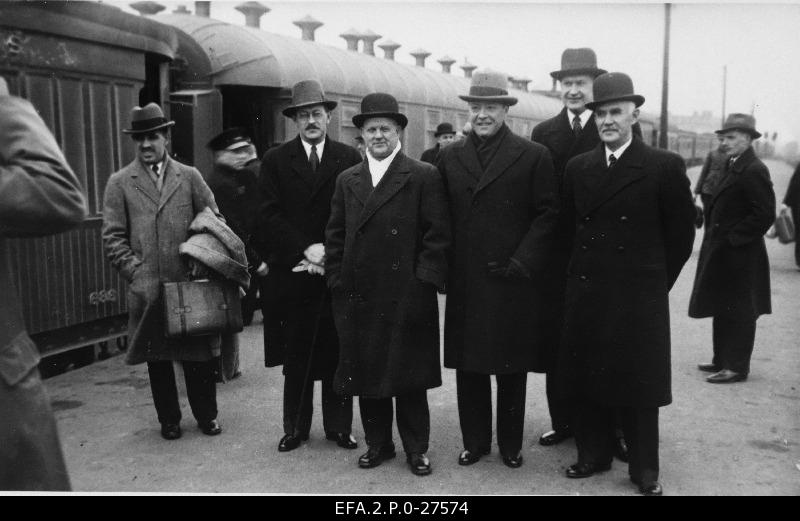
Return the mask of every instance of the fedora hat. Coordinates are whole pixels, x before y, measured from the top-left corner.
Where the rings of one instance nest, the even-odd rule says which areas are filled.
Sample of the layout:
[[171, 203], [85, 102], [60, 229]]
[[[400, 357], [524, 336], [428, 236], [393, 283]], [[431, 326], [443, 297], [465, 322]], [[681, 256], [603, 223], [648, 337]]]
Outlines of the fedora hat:
[[723, 125], [723, 128], [714, 132], [720, 134], [733, 130], [738, 130], [750, 134], [753, 139], [758, 139], [763, 135], [755, 129], [755, 118], [751, 115], [740, 113], [730, 113], [727, 117]]
[[321, 105], [325, 106], [326, 110], [331, 111], [337, 106], [337, 102], [325, 99], [324, 92], [320, 83], [315, 80], [304, 80], [295, 84], [292, 88], [292, 100], [290, 106], [286, 107], [282, 112], [286, 117], [293, 117], [297, 109], [310, 106]]
[[361, 102], [361, 112], [352, 117], [353, 124], [360, 129], [363, 125], [364, 121], [370, 118], [378, 118], [383, 117], [392, 119], [398, 123], [402, 129], [406, 127], [408, 120], [406, 116], [399, 112], [399, 108], [397, 100], [391, 95], [386, 93], [371, 93], [364, 97]]
[[495, 102], [510, 106], [515, 105], [518, 101], [517, 97], [509, 96], [507, 88], [508, 82], [507, 75], [499, 72], [486, 69], [484, 70], [476, 70], [473, 74], [468, 95], [459, 95], [459, 98], [468, 102]]
[[634, 93], [632, 81], [630, 77], [626, 74], [618, 72], [603, 73], [595, 79], [593, 85], [593, 95], [594, 101], [587, 103], [586, 107], [592, 110], [605, 103], [617, 101], [633, 101], [637, 107], [641, 106], [646, 99], [642, 96]]
[[576, 48], [574, 49], [567, 49], [562, 53], [561, 62], [561, 69], [550, 73], [553, 78], [559, 80], [566, 76], [583, 75], [588, 75], [594, 78], [608, 71], [597, 67], [597, 60], [595, 52], [590, 48]]
[[454, 134], [456, 133], [451, 123], [440, 123], [437, 127], [435, 134], [434, 132], [434, 137], [438, 137], [445, 134]]
[[248, 137], [246, 129], [240, 127], [236, 127], [225, 130], [213, 138], [208, 142], [207, 147], [213, 151], [232, 150], [242, 146], [251, 144], [251, 139]]
[[131, 128], [122, 130], [123, 133], [130, 134], [136, 134], [149, 132], [174, 125], [175, 122], [166, 119], [162, 110], [158, 104], [151, 102], [143, 107], [135, 106], [131, 111]]

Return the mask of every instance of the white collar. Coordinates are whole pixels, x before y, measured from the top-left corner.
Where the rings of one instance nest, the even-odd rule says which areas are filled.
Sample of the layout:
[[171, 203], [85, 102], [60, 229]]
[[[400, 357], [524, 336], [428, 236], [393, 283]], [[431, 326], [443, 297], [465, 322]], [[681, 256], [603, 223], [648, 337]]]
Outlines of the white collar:
[[[585, 128], [587, 123], [594, 113], [586, 107], [583, 112], [577, 115], [581, 124], [581, 128]], [[566, 114], [567, 119], [570, 126], [571, 127], [573, 123], [572, 123], [576, 114], [571, 111], [572, 110], [567, 109]]]
[[[326, 136], [321, 142], [315, 145], [318, 158], [321, 162], [326, 141]], [[308, 143], [301, 138], [300, 139], [306, 154], [307, 159], [310, 159], [310, 155], [312, 146], [312, 144]]]
[[628, 141], [621, 146], [615, 151], [611, 151], [607, 145], [605, 147], [605, 154], [607, 166], [609, 163], [609, 158], [612, 153], [618, 161], [625, 151], [630, 145], [632, 142], [633, 137], [631, 136]]
[[398, 140], [398, 144], [391, 154], [385, 158], [380, 160], [373, 157], [369, 151], [366, 152], [366, 158], [368, 162], [368, 166], [372, 180], [373, 187], [376, 187], [388, 169], [390, 165], [398, 153], [399, 153], [403, 145]]

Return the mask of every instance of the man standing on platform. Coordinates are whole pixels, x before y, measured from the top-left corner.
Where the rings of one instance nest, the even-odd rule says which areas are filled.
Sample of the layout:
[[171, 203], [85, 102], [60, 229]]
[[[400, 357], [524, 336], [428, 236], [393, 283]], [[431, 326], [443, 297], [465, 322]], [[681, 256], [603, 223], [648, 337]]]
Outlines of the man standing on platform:
[[432, 164], [436, 164], [440, 152], [443, 147], [451, 143], [455, 140], [455, 131], [450, 123], [442, 123], [438, 125], [434, 136], [437, 140], [436, 145], [432, 148], [425, 150], [419, 160]]

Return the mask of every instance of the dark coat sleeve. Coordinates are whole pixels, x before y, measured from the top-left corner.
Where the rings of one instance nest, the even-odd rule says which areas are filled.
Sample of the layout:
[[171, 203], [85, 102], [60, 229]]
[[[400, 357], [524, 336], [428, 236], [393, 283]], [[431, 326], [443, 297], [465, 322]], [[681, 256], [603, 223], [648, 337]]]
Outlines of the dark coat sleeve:
[[784, 204], [790, 207], [796, 207], [800, 205], [800, 163], [795, 170], [790, 181], [783, 203]]
[[748, 196], [749, 208], [747, 215], [736, 224], [730, 231], [728, 237], [729, 243], [734, 246], [744, 245], [762, 237], [768, 230], [774, 221], [775, 217], [775, 196], [769, 173], [763, 164], [757, 163], [752, 165], [743, 173], [741, 181]]
[[21, 98], [0, 95], [0, 236], [39, 236], [57, 233], [68, 229], [82, 222], [86, 214], [86, 205], [79, 183], [46, 125], [29, 102]]
[[335, 190], [331, 202], [331, 213], [325, 231], [325, 274], [329, 288], [334, 289], [339, 284], [341, 271], [341, 266], [344, 252], [346, 229], [346, 219], [343, 180], [344, 174], [340, 174], [336, 181]]
[[694, 188], [693, 193], [697, 195], [701, 193], [702, 187], [709, 172], [712, 162], [712, 155], [713, 154], [709, 153], [706, 158]]
[[671, 290], [692, 251], [695, 234], [695, 222], [696, 213], [690, 189], [690, 182], [686, 174], [685, 164], [681, 158], [673, 155], [669, 159], [667, 166], [658, 178], [659, 184], [659, 210], [662, 216], [661, 223], [664, 241], [668, 286]]
[[451, 231], [448, 205], [443, 182], [440, 174], [435, 168], [431, 168], [424, 173], [420, 209], [421, 249], [417, 259], [416, 275], [419, 279], [434, 285], [441, 293], [445, 293], [445, 282], [447, 278], [447, 253], [451, 243]]

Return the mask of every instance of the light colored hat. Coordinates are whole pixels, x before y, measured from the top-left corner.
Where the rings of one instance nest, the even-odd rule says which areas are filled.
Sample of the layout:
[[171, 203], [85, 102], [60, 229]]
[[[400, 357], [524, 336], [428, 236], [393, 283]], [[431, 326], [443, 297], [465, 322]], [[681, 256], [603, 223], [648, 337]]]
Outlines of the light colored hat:
[[122, 130], [123, 133], [130, 134], [134, 134], [147, 133], [159, 129], [169, 127], [176, 123], [173, 121], [167, 120], [161, 108], [158, 104], [151, 102], [143, 107], [137, 106], [131, 110], [131, 128]]
[[499, 72], [486, 69], [484, 70], [476, 70], [473, 74], [468, 95], [460, 95], [459, 98], [468, 102], [495, 102], [510, 106], [514, 105], [518, 102], [517, 98], [509, 95], [507, 88], [508, 82], [507, 75]]

